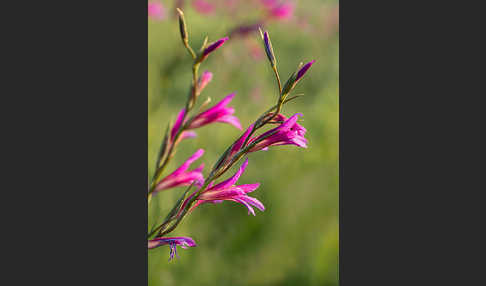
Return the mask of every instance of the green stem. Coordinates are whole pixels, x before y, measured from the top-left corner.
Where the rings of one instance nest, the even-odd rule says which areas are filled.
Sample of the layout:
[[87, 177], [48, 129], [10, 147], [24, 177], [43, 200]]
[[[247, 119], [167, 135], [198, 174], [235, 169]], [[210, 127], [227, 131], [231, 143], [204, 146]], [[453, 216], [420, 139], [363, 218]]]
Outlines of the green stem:
[[[152, 182], [148, 194], [148, 201], [150, 202], [153, 193], [157, 184], [157, 182], [160, 178], [165, 168], [170, 161], [173, 155], [173, 152], [175, 148], [176, 144], [175, 144], [182, 133], [184, 131], [188, 128], [190, 122], [185, 123], [187, 124], [183, 124], [174, 137], [168, 150], [167, 155], [162, 163], [156, 170], [152, 178]], [[191, 93], [187, 101], [186, 106], [186, 111], [182, 119], [183, 123], [187, 117], [188, 113], [190, 112], [194, 105], [196, 99], [197, 83], [198, 72], [199, 64], [194, 62], [192, 70], [193, 74], [192, 82], [193, 82], [191, 89]]]

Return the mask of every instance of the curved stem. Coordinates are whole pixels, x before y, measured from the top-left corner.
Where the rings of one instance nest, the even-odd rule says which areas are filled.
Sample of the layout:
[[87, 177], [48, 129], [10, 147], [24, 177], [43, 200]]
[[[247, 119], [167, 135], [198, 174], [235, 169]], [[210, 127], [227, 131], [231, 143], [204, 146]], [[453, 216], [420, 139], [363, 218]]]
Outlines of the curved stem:
[[276, 66], [272, 66], [272, 68], [276, 76], [277, 82], [278, 82], [279, 92], [279, 96], [282, 92], [282, 87], [280, 78], [278, 72], [276, 68]]

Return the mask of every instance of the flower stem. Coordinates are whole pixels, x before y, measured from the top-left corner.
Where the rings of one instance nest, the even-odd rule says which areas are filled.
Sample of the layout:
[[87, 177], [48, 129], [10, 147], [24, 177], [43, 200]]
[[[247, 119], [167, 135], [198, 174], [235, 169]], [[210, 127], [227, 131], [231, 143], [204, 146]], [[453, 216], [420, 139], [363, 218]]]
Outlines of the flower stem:
[[[185, 123], [187, 124], [183, 124], [174, 137], [172, 141], [166, 156], [163, 154], [161, 155], [166, 157], [165, 158], [159, 167], [158, 165], [152, 178], [152, 182], [148, 192], [148, 202], [150, 203], [152, 195], [156, 187], [157, 183], [161, 176], [165, 168], [170, 161], [173, 156], [177, 140], [180, 136], [189, 126], [190, 122]], [[192, 109], [194, 105], [196, 99], [197, 85], [197, 81], [199, 64], [194, 62], [192, 69], [193, 76], [192, 83], [191, 92], [189, 97], [186, 103], [186, 111], [181, 121], [184, 122], [187, 116]]]
[[276, 66], [272, 66], [272, 68], [275, 74], [278, 84], [279, 90], [279, 94], [283, 93], [282, 92], [281, 80], [280, 79]]

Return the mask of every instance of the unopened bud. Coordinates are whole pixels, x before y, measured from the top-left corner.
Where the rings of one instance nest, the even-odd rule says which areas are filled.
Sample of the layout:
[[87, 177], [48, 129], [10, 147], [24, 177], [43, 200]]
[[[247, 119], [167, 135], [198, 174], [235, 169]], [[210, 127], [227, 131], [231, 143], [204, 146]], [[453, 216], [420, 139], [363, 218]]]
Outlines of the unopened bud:
[[199, 95], [205, 87], [212, 79], [213, 75], [212, 73], [208, 71], [204, 71], [202, 75], [200, 77], [198, 81], [198, 83], [196, 95]]
[[181, 9], [177, 8], [176, 8], [179, 15], [178, 15], [181, 38], [184, 44], [187, 44], [188, 42], [188, 37], [186, 24], [185, 20], [184, 15]]
[[275, 67], [276, 65], [276, 61], [273, 49], [269, 36], [268, 32], [266, 30], [263, 34], [260, 28], [260, 33], [262, 37], [264, 44], [266, 55], [270, 62], [272, 67]]
[[314, 59], [303, 66], [298, 72], [296, 77], [295, 82], [298, 82], [304, 75], [307, 71], [312, 65], [315, 61]]
[[220, 47], [224, 44], [224, 42], [228, 40], [228, 36], [224, 38], [220, 39], [208, 45], [203, 51], [199, 57], [197, 61], [197, 63], [200, 63], [206, 59], [209, 54]]

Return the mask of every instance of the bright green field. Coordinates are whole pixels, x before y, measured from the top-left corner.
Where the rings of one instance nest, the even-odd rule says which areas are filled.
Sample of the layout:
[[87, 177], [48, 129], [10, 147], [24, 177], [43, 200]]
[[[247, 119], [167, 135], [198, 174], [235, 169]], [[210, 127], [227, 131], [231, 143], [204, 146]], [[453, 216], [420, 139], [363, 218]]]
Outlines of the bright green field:
[[[261, 183], [260, 187], [250, 195], [257, 198], [267, 207], [264, 212], [256, 211], [256, 216], [249, 216], [244, 206], [231, 202], [203, 205], [190, 214], [170, 236], [190, 236], [196, 241], [197, 247], [185, 249], [178, 248], [179, 259], [168, 262], [169, 248], [164, 246], [149, 251], [148, 285], [338, 285], [339, 221], [339, 112], [339, 48], [337, 27], [330, 27], [329, 10], [337, 1], [306, 1], [297, 2], [295, 15], [308, 21], [307, 27], [299, 27], [294, 19], [287, 22], [271, 22], [266, 27], [270, 34], [282, 81], [286, 80], [301, 61], [317, 60], [292, 94], [305, 94], [284, 107], [283, 112], [287, 117], [297, 112], [304, 114], [302, 125], [307, 128], [308, 149], [302, 149], [295, 146], [280, 146], [249, 154], [249, 166], [239, 180], [238, 184]], [[149, 114], [148, 155], [149, 177], [153, 173], [154, 161], [168, 120], [173, 119], [184, 105], [191, 80], [190, 57], [181, 44], [177, 22], [171, 18], [164, 21], [148, 23], [148, 78]], [[254, 33], [247, 39], [232, 38], [204, 62], [199, 71], [210, 70], [214, 75], [213, 80], [200, 95], [199, 105], [209, 96], [214, 104], [231, 92], [236, 92], [236, 96], [230, 105], [236, 109], [235, 113], [244, 129], [263, 112], [276, 102], [278, 90], [273, 74], [265, 57], [259, 60], [250, 55], [249, 47], [256, 44], [263, 52], [259, 34]], [[207, 153], [190, 167], [196, 168], [201, 162], [205, 162], [204, 176], [218, 157], [242, 132], [227, 124], [216, 123], [196, 130], [199, 137], [183, 141], [167, 170], [171, 172], [199, 148], [203, 148]], [[198, 49], [205, 35], [212, 41], [227, 35], [229, 30], [245, 19], [255, 19], [259, 12], [248, 7], [242, 10], [237, 19], [220, 13], [208, 16], [199, 15], [188, 5], [184, 10], [188, 24], [190, 43]], [[150, 227], [156, 219], [164, 217], [184, 188], [176, 188], [157, 194], [152, 200], [148, 214]], [[222, 177], [222, 180], [233, 174], [241, 162]]]

